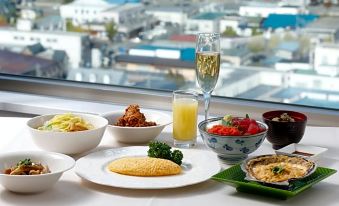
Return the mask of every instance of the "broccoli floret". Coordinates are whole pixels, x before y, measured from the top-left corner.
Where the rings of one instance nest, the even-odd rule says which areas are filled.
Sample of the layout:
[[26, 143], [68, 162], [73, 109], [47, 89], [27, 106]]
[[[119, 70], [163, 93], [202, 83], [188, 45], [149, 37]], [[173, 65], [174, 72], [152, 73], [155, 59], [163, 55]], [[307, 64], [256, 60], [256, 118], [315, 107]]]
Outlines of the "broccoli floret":
[[174, 150], [172, 153], [172, 161], [179, 165], [183, 164], [182, 163], [183, 156], [182, 152], [178, 150]]
[[166, 159], [170, 160], [171, 158], [171, 147], [164, 143], [158, 142], [151, 142], [149, 145], [148, 156], [151, 157], [157, 158]]
[[183, 154], [178, 150], [171, 151], [171, 147], [165, 143], [157, 142], [150, 142], [149, 145], [148, 155], [149, 157], [165, 159], [172, 161], [179, 165], [181, 165], [183, 157]]

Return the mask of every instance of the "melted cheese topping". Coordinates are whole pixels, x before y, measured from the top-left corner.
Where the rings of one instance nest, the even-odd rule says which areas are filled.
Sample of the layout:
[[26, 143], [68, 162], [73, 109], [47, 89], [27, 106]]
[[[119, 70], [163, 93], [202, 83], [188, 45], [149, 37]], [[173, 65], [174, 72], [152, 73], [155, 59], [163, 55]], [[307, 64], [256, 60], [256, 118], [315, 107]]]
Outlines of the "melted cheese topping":
[[[308, 169], [304, 167], [296, 164], [281, 162], [279, 163], [272, 163], [265, 165], [257, 165], [253, 168], [253, 172], [256, 179], [261, 180], [267, 182], [279, 182], [286, 181], [292, 178], [300, 178], [306, 175]], [[279, 173], [274, 173], [272, 169], [276, 167], [280, 167], [284, 169]]]
[[310, 170], [314, 167], [314, 163], [305, 159], [297, 157], [293, 157], [282, 155], [269, 155], [265, 156], [260, 156], [249, 161], [246, 167], [250, 175], [254, 178], [260, 181], [270, 183], [287, 181], [291, 179], [298, 178], [302, 178], [306, 176]]

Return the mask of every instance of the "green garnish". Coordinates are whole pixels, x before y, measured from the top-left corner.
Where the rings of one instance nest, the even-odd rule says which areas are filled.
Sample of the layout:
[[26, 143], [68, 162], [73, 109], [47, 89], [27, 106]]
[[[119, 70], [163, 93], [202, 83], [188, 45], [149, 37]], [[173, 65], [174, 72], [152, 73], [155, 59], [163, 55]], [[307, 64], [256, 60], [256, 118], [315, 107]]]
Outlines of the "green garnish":
[[250, 118], [249, 114], [246, 114], [245, 118]]
[[179, 165], [183, 164], [182, 163], [183, 155], [181, 151], [179, 150], [177, 150], [171, 151], [171, 147], [165, 143], [163, 143], [155, 141], [156, 142], [150, 142], [149, 145], [148, 155], [149, 157], [165, 159], [169, 160]]
[[225, 115], [222, 120], [222, 125], [227, 126], [232, 126], [232, 121], [233, 117], [230, 115]]
[[20, 160], [17, 164], [17, 166], [25, 165], [26, 166], [32, 165], [32, 163], [31, 159], [27, 158], [29, 159]]
[[272, 171], [275, 175], [280, 174], [284, 171], [284, 168], [281, 166], [276, 166], [272, 168]]

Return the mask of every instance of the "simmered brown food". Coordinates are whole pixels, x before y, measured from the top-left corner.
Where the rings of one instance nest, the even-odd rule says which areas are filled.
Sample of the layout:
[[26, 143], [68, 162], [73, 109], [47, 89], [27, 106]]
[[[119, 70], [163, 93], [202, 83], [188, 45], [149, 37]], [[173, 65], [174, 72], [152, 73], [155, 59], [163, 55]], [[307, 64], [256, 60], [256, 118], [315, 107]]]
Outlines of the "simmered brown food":
[[48, 167], [43, 165], [39, 163], [35, 163], [33, 162], [29, 159], [25, 159], [20, 161], [16, 164], [17, 165], [10, 168], [5, 169], [4, 174], [13, 175], [36, 175], [50, 173], [50, 171]]
[[143, 127], [156, 126], [156, 123], [154, 122], [150, 122], [146, 121], [146, 119], [143, 113], [140, 112], [140, 110], [139, 105], [130, 105], [128, 106], [130, 107], [126, 108], [125, 113], [122, 117], [120, 117], [115, 125], [115, 126], [130, 127]]
[[284, 113], [279, 116], [281, 117], [276, 117], [272, 118], [272, 121], [285, 122], [295, 122], [295, 119], [287, 114], [288, 113]]

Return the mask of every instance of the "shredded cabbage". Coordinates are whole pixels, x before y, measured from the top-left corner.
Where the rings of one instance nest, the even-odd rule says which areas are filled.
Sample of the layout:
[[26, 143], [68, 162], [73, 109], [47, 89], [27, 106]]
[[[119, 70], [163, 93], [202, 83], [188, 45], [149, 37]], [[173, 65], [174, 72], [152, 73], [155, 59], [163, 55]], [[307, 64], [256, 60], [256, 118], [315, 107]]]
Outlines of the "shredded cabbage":
[[42, 125], [44, 126], [39, 127], [38, 130], [52, 131], [63, 132], [71, 132], [87, 130], [92, 129], [94, 128], [92, 124], [89, 123], [80, 117], [72, 114], [69, 113], [65, 114], [55, 115], [51, 120], [47, 121]]

